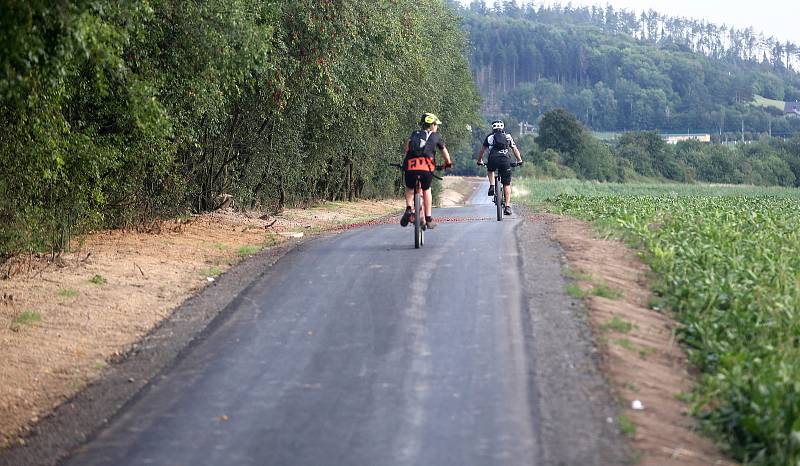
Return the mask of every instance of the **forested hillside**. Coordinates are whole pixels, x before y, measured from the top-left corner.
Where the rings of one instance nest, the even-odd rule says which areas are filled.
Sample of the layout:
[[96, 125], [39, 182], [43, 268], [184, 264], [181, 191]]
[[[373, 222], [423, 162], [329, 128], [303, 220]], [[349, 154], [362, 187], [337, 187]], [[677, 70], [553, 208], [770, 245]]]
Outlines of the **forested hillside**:
[[315, 0], [211, 0], [200, 2], [169, 0], [121, 2], [106, 0], [3, 2], [0, 13], [0, 196], [0, 258], [21, 249], [61, 248], [70, 235], [88, 228], [120, 226], [169, 215], [214, 209], [221, 194], [232, 194], [239, 205], [275, 208], [300, 201], [375, 195], [393, 190], [399, 175], [385, 164], [399, 158], [402, 141], [424, 111], [436, 112], [445, 123], [442, 130], [452, 148], [470, 139], [465, 125], [476, 122], [479, 98], [468, 69], [465, 38], [451, 5], [442, 0], [371, 2]]
[[678, 132], [706, 132], [730, 138], [740, 138], [743, 126], [746, 139], [762, 133], [784, 136], [800, 130], [800, 119], [786, 119], [781, 108], [757, 105], [756, 96], [781, 101], [800, 100], [800, 74], [794, 71], [800, 64], [800, 49], [796, 44], [757, 34], [750, 28], [742, 30], [684, 18], [676, 18], [650, 11], [639, 14], [607, 7], [518, 6], [514, 1], [497, 2], [490, 9], [483, 0], [477, 0], [461, 11], [472, 46], [471, 67], [485, 101], [484, 112], [492, 114], [505, 114], [520, 120], [534, 121], [550, 108], [565, 107], [593, 130], [656, 130]]

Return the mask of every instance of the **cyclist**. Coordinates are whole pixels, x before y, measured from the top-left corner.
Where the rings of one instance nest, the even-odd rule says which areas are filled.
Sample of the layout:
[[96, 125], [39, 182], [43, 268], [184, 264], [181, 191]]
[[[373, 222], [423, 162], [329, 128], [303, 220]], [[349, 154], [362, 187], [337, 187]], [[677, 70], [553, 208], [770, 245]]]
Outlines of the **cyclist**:
[[431, 229], [435, 227], [431, 214], [432, 205], [431, 184], [435, 167], [435, 152], [437, 147], [445, 159], [445, 168], [451, 167], [452, 163], [449, 153], [440, 134], [436, 133], [441, 122], [437, 116], [431, 113], [425, 113], [421, 116], [420, 123], [421, 129], [414, 131], [405, 143], [405, 155], [403, 163], [406, 201], [407, 205], [406, 210], [400, 221], [403, 227], [407, 226], [413, 213], [412, 206], [417, 177], [419, 177], [423, 194], [424, 211], [426, 228]]
[[511, 135], [504, 132], [504, 122], [501, 120], [496, 120], [492, 122], [492, 133], [485, 138], [478, 156], [478, 165], [483, 164], [483, 156], [486, 150], [489, 149], [487, 168], [489, 184], [488, 196], [494, 196], [494, 191], [495, 171], [499, 172], [505, 196], [504, 215], [511, 215], [510, 201], [511, 197], [511, 158], [508, 151], [512, 151], [518, 164], [522, 164], [522, 159], [518, 148]]

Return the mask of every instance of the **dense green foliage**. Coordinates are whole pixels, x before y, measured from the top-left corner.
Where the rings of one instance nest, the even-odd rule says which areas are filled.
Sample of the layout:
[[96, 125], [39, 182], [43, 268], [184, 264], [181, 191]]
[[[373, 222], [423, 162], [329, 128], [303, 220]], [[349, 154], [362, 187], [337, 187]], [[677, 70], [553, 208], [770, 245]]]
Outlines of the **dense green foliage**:
[[570, 113], [562, 109], [555, 109], [544, 114], [540, 120], [539, 135], [524, 156], [537, 168], [532, 174], [547, 178], [569, 177], [571, 173], [580, 178], [607, 181], [634, 181], [648, 178], [682, 182], [700, 181], [731, 184], [749, 184], [763, 186], [800, 186], [800, 134], [788, 139], [764, 137], [757, 141], [746, 144], [725, 145], [686, 141], [673, 145], [666, 143], [657, 132], [628, 132], [607, 144], [600, 142]]
[[[559, 163], [568, 167], [581, 178], [609, 181], [616, 180], [620, 178], [615, 172], [616, 163], [609, 149], [591, 136], [572, 114], [562, 109], [556, 109], [546, 113], [540, 120], [539, 134], [535, 139], [537, 146], [545, 152], [549, 151], [555, 151]], [[553, 158], [534, 155], [533, 160], [537, 165]], [[537, 152], [534, 147], [533, 153]]]
[[468, 124], [475, 123], [478, 97], [467, 66], [464, 35], [452, 8], [443, 0], [386, 0], [365, 3], [348, 0], [249, 0], [186, 2], [167, 0], [120, 2], [108, 0], [4, 1], [0, 5], [0, 193], [0, 258], [20, 249], [61, 248], [71, 233], [94, 227], [118, 226], [180, 212], [214, 209], [221, 194], [232, 194], [240, 206], [272, 208], [313, 199], [377, 195], [394, 190], [399, 176], [386, 163], [398, 160], [403, 141], [423, 111], [434, 111], [445, 123], [442, 130], [452, 150], [469, 141]]
[[631, 11], [597, 7], [545, 6], [539, 2], [521, 7], [510, 1], [496, 2], [490, 10], [483, 1], [475, 0], [464, 10], [466, 30], [473, 45], [471, 67], [486, 103], [484, 111], [492, 116], [503, 115], [533, 123], [549, 109], [564, 107], [576, 115], [581, 122], [596, 130], [644, 130], [708, 132], [722, 139], [740, 139], [743, 125], [746, 139], [753, 139], [760, 133], [784, 136], [800, 131], [800, 119], [787, 119], [779, 109], [754, 105], [754, 95], [789, 101], [800, 99], [800, 75], [791, 69], [800, 62], [797, 45], [756, 34], [750, 29], [740, 30], [683, 18], [676, 18], [650, 11], [638, 16]]
[[[695, 393], [696, 414], [724, 442], [735, 457], [750, 464], [781, 466], [800, 463], [800, 346], [797, 339], [800, 334], [800, 294], [798, 290], [800, 271], [800, 193], [795, 190], [693, 187], [682, 185], [627, 185], [569, 182], [537, 182], [527, 185], [539, 201], [547, 199], [556, 211], [595, 221], [623, 232], [627, 238], [640, 244], [646, 253], [644, 257], [655, 273], [654, 291], [662, 297], [683, 323], [681, 338], [689, 348], [690, 360], [704, 373]], [[567, 191], [581, 194], [558, 194]]]

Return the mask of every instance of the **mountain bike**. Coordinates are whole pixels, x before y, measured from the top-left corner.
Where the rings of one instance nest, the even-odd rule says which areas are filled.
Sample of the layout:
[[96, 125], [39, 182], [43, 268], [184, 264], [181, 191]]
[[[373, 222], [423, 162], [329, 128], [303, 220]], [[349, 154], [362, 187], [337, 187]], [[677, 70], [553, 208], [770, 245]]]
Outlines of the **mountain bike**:
[[[505, 195], [499, 172], [496, 172], [494, 179], [494, 192], [493, 201], [496, 206], [497, 221], [502, 221], [504, 215]], [[515, 161], [510, 163], [509, 171], [514, 167], [521, 165], [521, 163]], [[486, 162], [481, 162], [479, 166], [486, 166]]]
[[[414, 244], [415, 248], [421, 248], [424, 244], [424, 233], [427, 228], [425, 221], [423, 197], [420, 177], [417, 176], [414, 192], [414, 201], [413, 212], [409, 222], [413, 222], [414, 226]], [[404, 168], [402, 164], [391, 163], [388, 165], [398, 168], [403, 172]], [[442, 170], [445, 165], [436, 165], [435, 170]], [[432, 175], [441, 181], [443, 179], [435, 174]]]

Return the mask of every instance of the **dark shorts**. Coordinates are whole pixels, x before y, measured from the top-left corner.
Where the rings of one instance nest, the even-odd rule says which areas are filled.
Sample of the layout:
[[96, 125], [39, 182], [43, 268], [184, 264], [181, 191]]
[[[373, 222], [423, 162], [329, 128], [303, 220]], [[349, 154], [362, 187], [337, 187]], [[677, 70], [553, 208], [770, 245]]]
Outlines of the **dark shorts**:
[[490, 156], [487, 165], [487, 171], [492, 172], [497, 171], [501, 179], [502, 185], [510, 185], [512, 176], [511, 161], [509, 157], [503, 156], [494, 157]]
[[410, 171], [405, 171], [404, 179], [406, 187], [413, 189], [416, 187], [416, 182], [418, 175], [421, 182], [421, 186], [423, 190], [430, 189], [433, 177], [432, 172], [428, 171], [423, 171], [414, 170]]

